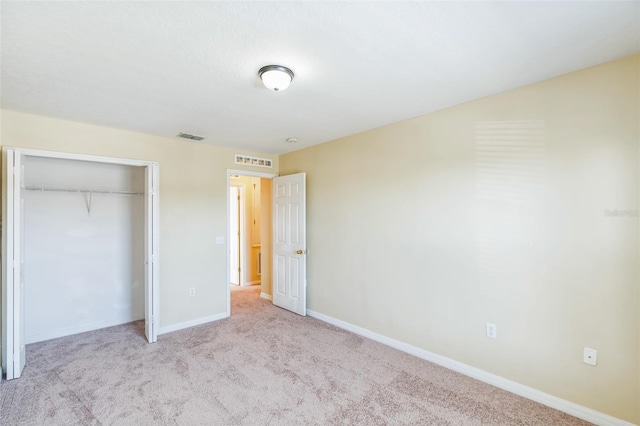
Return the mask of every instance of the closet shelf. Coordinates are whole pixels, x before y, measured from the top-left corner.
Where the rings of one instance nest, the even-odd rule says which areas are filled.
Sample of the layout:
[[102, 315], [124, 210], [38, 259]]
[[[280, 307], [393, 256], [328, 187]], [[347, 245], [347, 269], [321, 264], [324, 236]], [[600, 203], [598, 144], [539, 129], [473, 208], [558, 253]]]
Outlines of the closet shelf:
[[144, 195], [144, 192], [120, 191], [97, 190], [75, 189], [61, 189], [55, 188], [33, 187], [24, 187], [25, 190], [33, 191], [48, 192], [64, 192], [71, 193], [94, 194], [103, 194], [124, 195], [128, 195], [132, 196], [139, 195]]

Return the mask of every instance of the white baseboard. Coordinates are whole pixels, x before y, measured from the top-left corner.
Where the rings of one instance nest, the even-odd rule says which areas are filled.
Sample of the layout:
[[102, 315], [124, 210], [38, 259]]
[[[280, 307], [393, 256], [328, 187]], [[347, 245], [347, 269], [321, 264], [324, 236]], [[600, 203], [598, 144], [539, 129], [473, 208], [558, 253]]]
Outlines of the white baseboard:
[[225, 312], [225, 313], [216, 314], [211, 316], [201, 318], [180, 323], [164, 327], [160, 327], [158, 334], [160, 335], [184, 329], [212, 322], [229, 317], [229, 314]]
[[408, 344], [382, 335], [366, 329], [312, 310], [307, 310], [307, 314], [312, 317], [367, 338], [423, 359], [507, 391], [550, 407], [587, 421], [601, 426], [634, 426], [633, 424], [594, 410], [560, 398], [471, 366]]
[[262, 298], [270, 301], [272, 300], [272, 296], [266, 293], [262, 292], [260, 294], [261, 299]]
[[86, 332], [114, 326], [128, 323], [144, 319], [144, 313], [136, 315], [129, 315], [106, 319], [83, 324], [76, 325], [71, 327], [60, 328], [41, 333], [31, 334], [27, 334], [25, 337], [25, 343], [28, 344], [39, 342]]

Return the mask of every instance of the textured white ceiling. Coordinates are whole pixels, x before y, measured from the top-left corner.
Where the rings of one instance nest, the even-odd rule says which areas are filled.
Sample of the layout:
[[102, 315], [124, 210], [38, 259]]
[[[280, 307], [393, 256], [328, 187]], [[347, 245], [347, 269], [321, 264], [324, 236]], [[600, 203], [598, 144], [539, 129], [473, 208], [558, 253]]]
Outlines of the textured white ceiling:
[[[203, 135], [208, 143], [270, 153], [281, 153], [324, 142], [629, 55], [640, 51], [640, 2], [136, 2], [1, 2], [1, 99], [3, 108], [171, 137], [181, 132]], [[256, 73], [260, 66], [281, 63], [297, 74], [289, 90], [275, 94], [263, 87]], [[296, 146], [285, 142], [287, 136], [300, 138]]]

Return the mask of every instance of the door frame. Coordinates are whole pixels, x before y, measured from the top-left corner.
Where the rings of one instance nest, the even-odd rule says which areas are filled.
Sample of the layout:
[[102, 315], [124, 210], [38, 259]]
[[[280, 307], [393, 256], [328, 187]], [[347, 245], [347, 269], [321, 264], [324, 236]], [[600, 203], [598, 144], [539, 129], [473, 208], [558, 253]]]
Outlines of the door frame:
[[[24, 184], [20, 164], [22, 158], [26, 156], [73, 160], [141, 167], [145, 168], [145, 297], [145, 333], [150, 343], [156, 341], [159, 327], [159, 176], [159, 163], [148, 161], [41, 150], [11, 147], [7, 146], [2, 149], [3, 178], [2, 189], [2, 274], [2, 367], [8, 379], [19, 378], [22, 372], [21, 353], [24, 347], [24, 323], [20, 316], [24, 301], [20, 278], [22, 257], [20, 235], [16, 236], [14, 230], [22, 226], [20, 219], [22, 206], [19, 200], [21, 188]], [[16, 175], [16, 167], [20, 174]]]
[[[241, 287], [245, 286], [247, 282], [246, 269], [245, 265], [246, 263], [246, 211], [245, 197], [246, 195], [246, 185], [241, 182], [232, 182], [229, 186], [228, 190], [230, 196], [230, 187], [234, 187], [238, 188], [239, 204], [238, 202], [239, 214], [239, 219], [238, 227], [239, 237], [238, 241], [239, 249], [239, 260], [238, 258], [239, 269], [238, 286]], [[231, 218], [230, 215], [230, 199], [229, 201], [229, 231], [227, 236], [229, 247], [230, 245]], [[231, 252], [229, 248], [229, 261], [231, 257]], [[231, 274], [230, 267], [229, 269], [229, 277]]]
[[279, 176], [278, 174], [274, 173], [259, 172], [236, 169], [227, 169], [226, 193], [227, 207], [226, 205], [227, 219], [226, 228], [227, 232], [226, 245], [226, 280], [227, 284], [226, 299], [227, 297], [226, 304], [227, 308], [226, 313], [227, 317], [231, 315], [231, 302], [230, 293], [231, 289], [230, 284], [230, 246], [228, 237], [230, 228], [230, 208], [229, 201], [230, 193], [229, 189], [231, 184], [231, 176], [236, 175], [272, 179]]

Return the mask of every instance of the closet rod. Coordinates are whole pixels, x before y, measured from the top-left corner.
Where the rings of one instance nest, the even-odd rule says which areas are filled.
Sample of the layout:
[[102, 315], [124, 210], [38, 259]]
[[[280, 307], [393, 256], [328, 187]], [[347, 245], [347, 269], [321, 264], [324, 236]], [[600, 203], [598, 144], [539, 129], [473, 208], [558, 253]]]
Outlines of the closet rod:
[[117, 191], [95, 190], [66, 189], [45, 188], [41, 187], [25, 187], [26, 190], [34, 191], [47, 192], [61, 192], [76, 193], [103, 194], [126, 195], [144, 195], [144, 192]]

